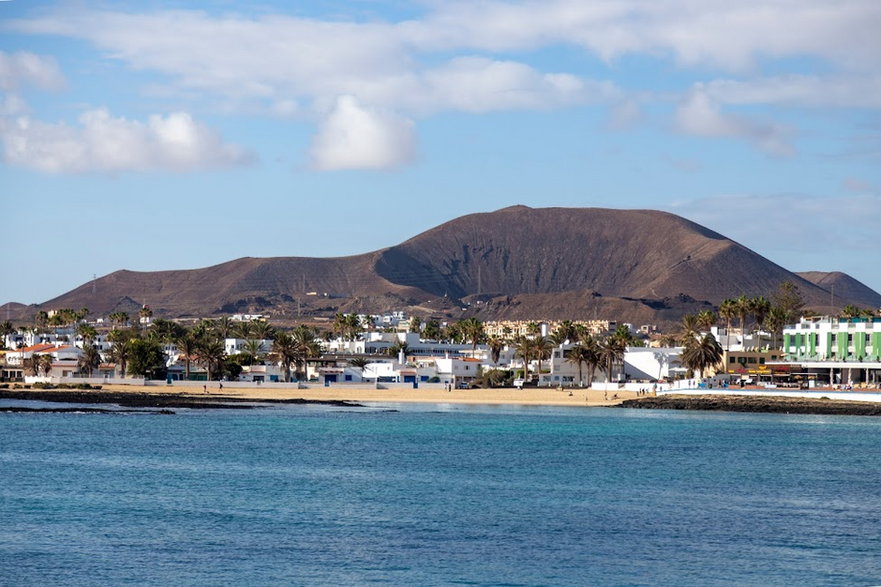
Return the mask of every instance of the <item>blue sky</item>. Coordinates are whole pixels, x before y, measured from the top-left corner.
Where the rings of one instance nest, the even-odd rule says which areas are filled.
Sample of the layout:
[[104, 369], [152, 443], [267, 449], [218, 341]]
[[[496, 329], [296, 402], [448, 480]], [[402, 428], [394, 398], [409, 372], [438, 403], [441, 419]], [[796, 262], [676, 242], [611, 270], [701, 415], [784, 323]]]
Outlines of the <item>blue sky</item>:
[[731, 237], [790, 270], [842, 270], [881, 292], [881, 5], [875, 0], [699, 0], [547, 0], [532, 2], [379, 1], [264, 3], [253, 9], [229, 2], [40, 2], [0, 1], [0, 188], [7, 277], [0, 281], [0, 302], [40, 303], [112, 270], [192, 269], [246, 256], [334, 256], [356, 254], [392, 245], [456, 216], [514, 205], [663, 209], [680, 214]]

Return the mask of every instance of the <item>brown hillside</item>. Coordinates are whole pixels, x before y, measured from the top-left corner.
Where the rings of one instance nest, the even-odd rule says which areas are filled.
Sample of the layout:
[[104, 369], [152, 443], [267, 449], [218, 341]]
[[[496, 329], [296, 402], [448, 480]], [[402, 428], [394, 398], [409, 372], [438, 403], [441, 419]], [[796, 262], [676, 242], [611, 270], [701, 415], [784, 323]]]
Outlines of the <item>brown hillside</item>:
[[587, 289], [609, 296], [660, 299], [685, 293], [694, 298], [718, 303], [727, 297], [741, 295], [766, 295], [786, 279], [795, 282], [810, 297], [817, 287], [731, 240], [683, 218], [664, 212], [647, 210], [571, 209], [556, 208], [536, 209], [518, 206], [491, 213], [467, 215], [436, 227], [382, 253], [376, 271], [391, 282], [405, 284], [439, 295], [500, 294], [509, 295], [558, 292]]
[[[214, 313], [267, 312], [276, 316], [326, 316], [336, 311], [380, 311], [411, 308], [437, 308], [434, 315], [450, 317], [479, 311], [481, 318], [607, 318], [639, 322], [676, 320], [680, 315], [736, 295], [769, 295], [782, 281], [796, 282], [810, 305], [821, 310], [830, 298], [827, 291], [721, 235], [673, 214], [647, 210], [571, 209], [512, 207], [490, 213], [468, 215], [448, 222], [387, 249], [348, 257], [328, 258], [281, 257], [275, 258], [243, 258], [202, 269], [152, 272], [117, 271], [47, 302], [42, 307], [88, 307], [95, 316], [118, 310], [132, 312], [145, 302], [160, 316], [202, 316]], [[469, 297], [490, 303], [469, 305], [457, 301]], [[836, 289], [836, 299], [848, 304], [847, 293]], [[865, 304], [865, 291], [853, 303]]]
[[[801, 277], [828, 291], [830, 300], [834, 300], [835, 305], [840, 307], [849, 302], [862, 307], [875, 308], [881, 308], [881, 295], [847, 274], [840, 272], [830, 272], [810, 271], [796, 273]], [[847, 302], [840, 301], [847, 300]]]

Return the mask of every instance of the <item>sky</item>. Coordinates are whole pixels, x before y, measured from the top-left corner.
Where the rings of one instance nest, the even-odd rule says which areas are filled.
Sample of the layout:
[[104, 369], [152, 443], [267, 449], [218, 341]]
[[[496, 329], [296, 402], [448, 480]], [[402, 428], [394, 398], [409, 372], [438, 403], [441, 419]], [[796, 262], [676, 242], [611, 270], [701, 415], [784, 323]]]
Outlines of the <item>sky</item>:
[[791, 271], [841, 270], [881, 292], [881, 3], [876, 0], [706, 0], [374, 1], [370, 0], [233, 3], [43, 1], [1, 0], [0, 5], [0, 216], [5, 247], [0, 302], [40, 303], [118, 269], [144, 271], [203, 267], [242, 257], [352, 255], [391, 246], [458, 216], [521, 204], [534, 207], [596, 207], [667, 210], [730, 237]]

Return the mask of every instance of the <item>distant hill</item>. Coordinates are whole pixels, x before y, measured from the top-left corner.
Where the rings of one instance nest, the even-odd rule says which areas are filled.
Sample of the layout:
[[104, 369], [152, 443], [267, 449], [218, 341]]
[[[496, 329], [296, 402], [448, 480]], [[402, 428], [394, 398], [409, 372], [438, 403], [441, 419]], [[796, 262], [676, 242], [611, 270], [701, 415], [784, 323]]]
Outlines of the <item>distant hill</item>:
[[830, 272], [811, 271], [796, 273], [801, 277], [829, 292], [831, 305], [832, 301], [837, 305], [843, 305], [837, 300], [845, 300], [858, 306], [877, 309], [881, 307], [881, 295], [852, 277], [842, 272]]
[[[725, 298], [740, 295], [770, 295], [783, 280], [795, 282], [811, 307], [822, 311], [830, 297], [825, 285], [791, 272], [726, 237], [676, 215], [660, 211], [583, 208], [532, 208], [516, 206], [489, 213], [467, 215], [443, 224], [387, 249], [347, 257], [327, 258], [286, 257], [270, 258], [244, 258], [201, 269], [151, 272], [116, 271], [44, 303], [40, 307], [88, 307], [95, 316], [121, 310], [132, 313], [145, 302], [159, 315], [177, 317], [239, 312], [265, 312], [277, 317], [326, 316], [338, 311], [380, 311], [409, 308], [423, 315], [454, 318], [476, 314], [483, 318], [609, 318], [638, 322], [677, 320], [683, 313], [718, 304]], [[880, 295], [850, 278], [850, 289], [836, 287], [835, 304], [853, 303], [864, 306]]]

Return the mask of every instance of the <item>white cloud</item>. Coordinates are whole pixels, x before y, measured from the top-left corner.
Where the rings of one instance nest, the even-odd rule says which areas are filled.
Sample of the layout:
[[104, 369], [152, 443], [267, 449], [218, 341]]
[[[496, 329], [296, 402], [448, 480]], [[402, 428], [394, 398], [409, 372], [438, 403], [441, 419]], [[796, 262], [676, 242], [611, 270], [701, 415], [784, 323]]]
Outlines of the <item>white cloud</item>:
[[5, 96], [0, 95], [0, 117], [13, 116], [23, 114], [29, 111], [29, 108], [26, 102], [18, 96], [14, 94], [9, 94]]
[[150, 116], [146, 123], [113, 116], [103, 108], [82, 113], [77, 128], [61, 123], [54, 124], [37, 121], [25, 116], [0, 120], [0, 136], [4, 149], [4, 158], [7, 163], [53, 173], [111, 172], [164, 170], [181, 171], [230, 166], [245, 163], [249, 157], [241, 148], [224, 143], [218, 135], [182, 112]]
[[335, 107], [323, 122], [313, 142], [311, 152], [314, 168], [321, 170], [364, 169], [384, 169], [396, 167], [410, 162], [415, 156], [415, 142], [412, 122], [388, 113], [362, 107], [354, 96], [340, 96]]
[[685, 134], [708, 137], [731, 137], [749, 140], [768, 153], [777, 156], [787, 156], [794, 154], [794, 149], [788, 141], [788, 131], [783, 126], [767, 123], [761, 123], [742, 116], [722, 113], [719, 107], [703, 89], [695, 89], [679, 104], [675, 116], [676, 129]]
[[31, 85], [48, 90], [58, 90], [64, 86], [65, 81], [55, 60], [50, 57], [40, 56], [27, 52], [8, 53], [0, 50], [0, 90], [9, 91], [17, 90], [26, 85]]
[[[701, 70], [716, 68], [750, 74], [768, 60], [818, 63], [828, 72], [817, 76], [797, 74], [741, 80], [715, 80], [688, 90], [676, 113], [676, 129], [695, 136], [741, 138], [774, 155], [792, 154], [791, 131], [777, 123], [756, 120], [725, 110], [726, 105], [828, 106], [881, 108], [881, 5], [875, 0], [739, 0], [606, 0], [598, 3], [580, 0], [470, 1], [425, 3], [426, 13], [415, 19], [397, 22], [318, 19], [259, 13], [258, 17], [232, 13], [217, 15], [192, 10], [158, 11], [143, 14], [94, 10], [58, 11], [27, 19], [9, 20], [0, 27], [26, 33], [57, 35], [84, 39], [133, 69], [163, 74], [185, 99], [220, 101], [222, 111], [262, 112], [281, 117], [305, 119], [336, 107], [337, 96], [352, 96], [361, 104], [391, 116], [414, 119], [446, 111], [481, 113], [500, 110], [560, 108], [594, 103], [612, 106], [610, 128], [626, 128], [638, 120], [647, 95], [639, 89], [626, 91], [607, 81], [541, 70], [502, 54], [566, 45], [579, 47], [615, 66], [615, 59], [634, 54]], [[326, 137], [316, 137], [315, 146], [327, 142]]]
[[788, 75], [745, 80], [715, 80], [701, 85], [702, 90], [718, 102], [733, 104], [778, 104], [810, 107], [881, 108], [881, 75], [853, 74], [844, 75]]
[[440, 49], [463, 47], [497, 51], [526, 49], [560, 43], [580, 45], [608, 60], [630, 54], [671, 55], [682, 65], [721, 67], [733, 70], [748, 70], [761, 57], [776, 58], [814, 56], [852, 69], [877, 69], [877, 55], [881, 54], [881, 39], [877, 33], [881, 24], [881, 10], [875, 0], [842, 0], [832, 3], [825, 0], [741, 0], [735, 3], [728, 0], [610, 0], [603, 2], [585, 2], [581, 0], [532, 0], [523, 2], [469, 1], [442, 3], [422, 21], [404, 24], [412, 43]]

